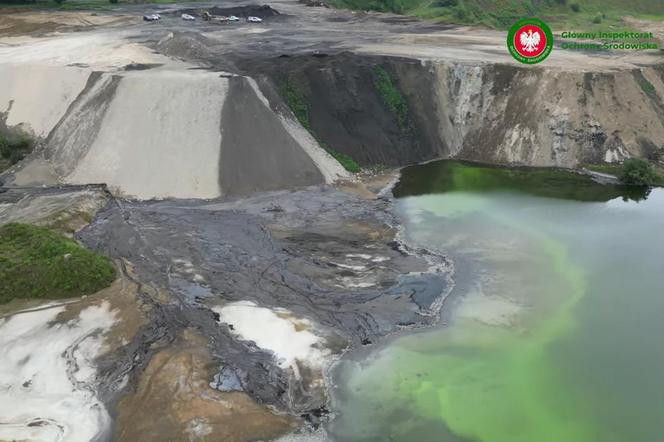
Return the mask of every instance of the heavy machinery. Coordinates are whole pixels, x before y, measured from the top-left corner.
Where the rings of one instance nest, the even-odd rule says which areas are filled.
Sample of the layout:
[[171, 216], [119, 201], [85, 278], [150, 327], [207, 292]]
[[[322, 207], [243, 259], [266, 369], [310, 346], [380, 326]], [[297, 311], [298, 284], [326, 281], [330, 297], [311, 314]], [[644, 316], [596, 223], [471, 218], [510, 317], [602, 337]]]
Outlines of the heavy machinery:
[[225, 16], [215, 16], [211, 14], [207, 11], [203, 11], [201, 14], [202, 19], [205, 21], [222, 24], [224, 23], [228, 23], [229, 22], [229, 18]]

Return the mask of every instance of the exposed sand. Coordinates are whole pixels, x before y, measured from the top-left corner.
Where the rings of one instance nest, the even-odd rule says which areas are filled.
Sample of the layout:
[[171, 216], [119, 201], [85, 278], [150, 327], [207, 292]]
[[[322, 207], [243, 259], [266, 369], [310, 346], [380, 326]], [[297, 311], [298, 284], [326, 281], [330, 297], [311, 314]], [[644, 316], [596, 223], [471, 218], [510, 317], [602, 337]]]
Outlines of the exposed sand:
[[[71, 103], [83, 88], [90, 74], [89, 70], [75, 67], [57, 67], [45, 65], [38, 65], [22, 66], [0, 64], [0, 112], [8, 112], [6, 124], [10, 126], [22, 125], [23, 129], [39, 137], [45, 137], [63, 116]], [[2, 62], [12, 60], [12, 56], [3, 54], [3, 48], [0, 46], [0, 58]]]
[[125, 195], [147, 199], [155, 197], [212, 198], [220, 196], [219, 178], [219, 149], [221, 138], [219, 123], [228, 81], [213, 73], [163, 70], [128, 72], [120, 83], [115, 96], [107, 112], [102, 126], [89, 151], [66, 181], [70, 183], [105, 183]]
[[[216, 72], [192, 69], [192, 65], [154, 54], [147, 47], [126, 41], [123, 31], [113, 34], [105, 30], [44, 38], [20, 37], [3, 39], [0, 49], [0, 103], [7, 112], [6, 125], [20, 127], [45, 141], [45, 151], [14, 170], [14, 185], [37, 185], [105, 183], [115, 193], [137, 199], [168, 198], [214, 198], [223, 195], [241, 195], [259, 191], [329, 183], [348, 175], [339, 163], [323, 150], [309, 134], [288, 118], [273, 112], [269, 103], [252, 79], [239, 77], [229, 79]], [[118, 70], [132, 63], [164, 66], [145, 70]], [[233, 90], [229, 92], [229, 81], [234, 81]], [[232, 99], [223, 107], [232, 92]]]
[[74, 319], [66, 323], [51, 323], [66, 307], [60, 306], [22, 313], [0, 320], [0, 388], [0, 440], [14, 440], [87, 442], [103, 435], [110, 425], [110, 418], [105, 408], [95, 395], [92, 384], [95, 379], [94, 359], [102, 350], [102, 339], [99, 333], [107, 330], [114, 324], [114, 316], [107, 303], [85, 309]]
[[297, 365], [298, 361], [312, 368], [321, 369], [332, 353], [324, 347], [325, 339], [316, 333], [314, 326], [308, 319], [295, 318], [291, 313], [284, 309], [278, 309], [272, 310], [258, 306], [254, 303], [249, 301], [240, 301], [213, 308], [220, 316], [220, 322], [231, 325], [233, 331], [240, 339], [255, 342], [258, 347], [273, 352], [281, 368], [291, 367], [298, 378], [299, 374]]
[[125, 40], [123, 31], [119, 30], [114, 32], [108, 31], [87, 32], [81, 33], [57, 35], [44, 38], [37, 38], [24, 36], [0, 39], [0, 63], [14, 65], [22, 64], [59, 66], [82, 65], [95, 69], [119, 68], [132, 63], [166, 63], [169, 59], [154, 53], [145, 46]]
[[90, 12], [74, 11], [25, 11], [4, 9], [0, 15], [0, 35], [20, 35], [30, 33], [42, 34], [50, 32], [67, 30], [72, 28], [77, 29], [94, 26], [114, 26], [140, 22], [140, 18], [136, 16], [125, 15], [95, 14]]
[[208, 386], [211, 364], [205, 341], [201, 336], [190, 330], [186, 330], [181, 337], [181, 343], [156, 353], [140, 377], [136, 388], [119, 402], [115, 438], [118, 442], [155, 441], [220, 441], [235, 442], [269, 440], [293, 429], [293, 419], [273, 414], [267, 408], [256, 403], [245, 393], [223, 393], [212, 389]]

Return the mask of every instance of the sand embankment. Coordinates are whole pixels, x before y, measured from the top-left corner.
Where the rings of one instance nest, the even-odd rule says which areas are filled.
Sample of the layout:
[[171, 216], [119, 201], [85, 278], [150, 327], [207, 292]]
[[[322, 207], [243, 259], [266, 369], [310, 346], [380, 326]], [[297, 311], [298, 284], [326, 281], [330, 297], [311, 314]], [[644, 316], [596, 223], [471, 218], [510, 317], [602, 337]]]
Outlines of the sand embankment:
[[41, 150], [11, 172], [10, 184], [21, 185], [106, 183], [114, 193], [133, 198], [210, 198], [248, 194], [257, 191], [281, 189], [328, 183], [348, 176], [344, 169], [309, 136], [304, 136], [290, 116], [277, 113], [252, 79], [202, 69], [153, 53], [143, 46], [126, 41], [122, 32], [114, 36], [105, 31], [84, 34], [74, 39], [68, 35], [43, 38], [11, 38], [0, 50], [6, 63], [0, 62], [0, 105], [5, 126], [17, 127], [41, 141]]
[[98, 132], [88, 151], [71, 174], [65, 178], [66, 182], [79, 184], [102, 182], [122, 193], [141, 198], [161, 197], [212, 198], [222, 195], [219, 185], [219, 147], [221, 140], [219, 121], [229, 81], [213, 73], [177, 71], [135, 71], [124, 75], [103, 118], [98, 124]]

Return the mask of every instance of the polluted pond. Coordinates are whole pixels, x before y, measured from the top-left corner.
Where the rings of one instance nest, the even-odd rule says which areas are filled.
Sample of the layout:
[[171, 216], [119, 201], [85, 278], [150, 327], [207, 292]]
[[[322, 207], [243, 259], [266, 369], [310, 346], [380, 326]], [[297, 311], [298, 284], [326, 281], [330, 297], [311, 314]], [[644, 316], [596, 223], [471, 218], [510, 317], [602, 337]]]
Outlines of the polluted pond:
[[340, 413], [328, 430], [335, 441], [371, 440], [520, 441], [554, 441], [659, 440], [663, 384], [664, 354], [651, 338], [662, 333], [661, 261], [664, 196], [663, 189], [628, 189], [594, 183], [591, 179], [561, 171], [497, 168], [474, 164], [444, 161], [405, 169], [394, 193], [400, 197], [395, 203], [408, 242], [447, 253], [455, 264], [454, 286], [444, 313], [446, 326], [413, 333], [343, 360], [335, 370], [334, 408]]

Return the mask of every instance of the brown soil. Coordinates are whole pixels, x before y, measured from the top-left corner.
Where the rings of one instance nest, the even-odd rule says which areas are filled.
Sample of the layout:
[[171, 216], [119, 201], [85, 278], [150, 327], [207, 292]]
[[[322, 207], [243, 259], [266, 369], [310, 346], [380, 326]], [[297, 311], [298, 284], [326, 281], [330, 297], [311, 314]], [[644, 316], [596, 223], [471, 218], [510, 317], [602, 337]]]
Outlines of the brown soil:
[[19, 9], [3, 9], [0, 13], [0, 36], [13, 36], [30, 34], [37, 35], [42, 35], [58, 31], [75, 31], [94, 26], [106, 26], [125, 25], [139, 22], [139, 18], [126, 15], [99, 15], [88, 12], [23, 12]]
[[192, 330], [185, 330], [181, 337], [180, 344], [161, 351], [154, 356], [141, 376], [135, 390], [121, 399], [118, 405], [115, 437], [116, 441], [189, 441], [193, 440], [208, 441], [244, 441], [267, 440], [280, 436], [294, 429], [294, 420], [288, 417], [276, 415], [252, 400], [248, 395], [239, 392], [224, 393], [211, 389], [208, 384], [213, 368], [205, 339]]
[[109, 287], [90, 296], [84, 297], [79, 301], [68, 304], [66, 309], [55, 318], [59, 322], [66, 322], [78, 318], [81, 311], [90, 306], [106, 302], [110, 303], [110, 310], [115, 313], [117, 321], [106, 336], [104, 352], [114, 352], [133, 339], [140, 328], [147, 323], [146, 317], [148, 306], [141, 303], [138, 298], [138, 285], [125, 276], [122, 272], [118, 271], [120, 277]]

